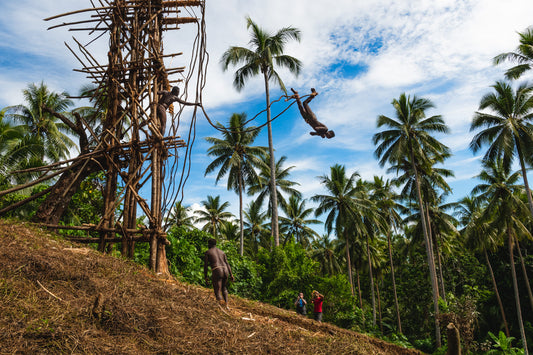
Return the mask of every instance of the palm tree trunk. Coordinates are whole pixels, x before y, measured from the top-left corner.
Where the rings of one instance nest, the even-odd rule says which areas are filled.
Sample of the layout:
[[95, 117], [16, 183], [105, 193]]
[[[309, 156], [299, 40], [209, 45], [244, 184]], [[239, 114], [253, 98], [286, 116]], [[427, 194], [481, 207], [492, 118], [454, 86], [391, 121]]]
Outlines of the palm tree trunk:
[[495, 293], [499, 306], [507, 338], [508, 337], [510, 336], [508, 325], [506, 318], [505, 313], [503, 306], [498, 289], [495, 277], [493, 271], [486, 249], [484, 249], [484, 254], [487, 264], [490, 273], [493, 286]]
[[372, 268], [371, 255], [370, 256], [369, 239], [367, 234], [366, 239], [366, 243], [367, 255], [369, 270], [369, 274], [371, 286], [372, 307], [373, 309], [373, 327], [377, 326], [376, 325], [376, 304], [375, 297], [374, 284]]
[[520, 163], [522, 175], [523, 179], [529, 206], [530, 212], [533, 217], [533, 201], [531, 192], [528, 181], [526, 168], [525, 167], [522, 150], [518, 140], [516, 138], [515, 140], [515, 144], [517, 148], [517, 151]]
[[435, 256], [434, 251], [436, 251], [437, 257], [438, 270], [437, 277], [437, 282], [440, 288], [439, 296], [442, 295], [443, 300], [446, 301], [444, 282], [442, 270], [441, 259], [437, 240], [437, 236], [433, 232], [429, 211], [429, 202], [426, 209], [427, 221], [429, 239], [431, 242], [431, 249], [434, 257]]
[[343, 228], [343, 233], [345, 237], [346, 243], [346, 254], [347, 266], [348, 276], [351, 288], [352, 296], [354, 296], [354, 289], [352, 273], [351, 264], [350, 249], [348, 232], [347, 234], [346, 229], [347, 228]]
[[436, 238], [435, 241], [435, 249], [437, 254], [438, 270], [439, 274], [438, 274], [440, 281], [440, 288], [443, 300], [446, 302], [445, 284], [444, 283], [443, 270], [442, 265], [441, 256], [438, 244]]
[[381, 334], [383, 334], [383, 330], [382, 313], [381, 303], [379, 287], [379, 282], [376, 282], [376, 288], [378, 304], [378, 308], [379, 322]]
[[397, 319], [398, 330], [400, 334], [403, 334], [401, 324], [401, 323], [398, 300], [396, 286], [394, 270], [392, 251], [391, 243], [390, 230], [387, 234], [388, 247], [390, 264], [392, 281], [393, 287], [394, 299], [395, 303], [395, 307]]
[[243, 189], [243, 183], [242, 174], [239, 168], [239, 177], [238, 175], [239, 183], [239, 210], [240, 238], [240, 256], [243, 256], [244, 244], [244, 235], [243, 216], [243, 199], [242, 195]]
[[516, 244], [521, 264], [522, 272], [523, 272], [526, 286], [530, 303], [531, 308], [533, 311], [533, 296], [527, 273], [526, 267], [524, 261], [521, 251], [519, 243], [517, 238], [515, 237]]
[[414, 161], [414, 154], [411, 150], [411, 163], [415, 175], [415, 179], [418, 201], [420, 209], [420, 213], [428, 262], [433, 297], [435, 326], [435, 335], [437, 348], [441, 347], [441, 338], [439, 320], [439, 307], [438, 302], [439, 296], [436, 272], [434, 262], [433, 250], [432, 250], [428, 232], [424, 210], [424, 204], [422, 198], [419, 176]]
[[356, 269], [357, 283], [358, 292], [360, 307], [362, 313], [363, 323], [364, 325], [365, 318], [363, 308], [362, 297], [362, 293], [360, 285], [360, 278], [359, 269]]
[[269, 89], [268, 74], [268, 70], [263, 70], [263, 73], [265, 81], [266, 105], [267, 105], [267, 120], [268, 140], [270, 159], [270, 190], [272, 205], [272, 209], [271, 213], [272, 217], [271, 224], [271, 231], [276, 247], [280, 246], [279, 245], [279, 236], [278, 213], [278, 202], [276, 185], [275, 166], [275, 159], [274, 154], [271, 119], [270, 98]]
[[515, 299], [517, 313], [517, 317], [519, 325], [522, 342], [524, 349], [524, 354], [528, 355], [527, 343], [525, 333], [522, 316], [517, 278], [514, 260], [513, 250], [514, 246], [514, 240], [513, 235], [509, 227], [507, 229], [508, 237], [509, 257], [511, 267], [513, 284]]

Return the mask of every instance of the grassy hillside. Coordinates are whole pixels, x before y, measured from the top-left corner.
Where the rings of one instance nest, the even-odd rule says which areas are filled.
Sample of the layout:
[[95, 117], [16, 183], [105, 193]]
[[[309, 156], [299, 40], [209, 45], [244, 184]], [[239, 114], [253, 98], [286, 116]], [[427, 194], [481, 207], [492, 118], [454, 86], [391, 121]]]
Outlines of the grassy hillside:
[[130, 261], [101, 254], [93, 250], [67, 242], [52, 234], [29, 225], [0, 219], [0, 354], [22, 353], [127, 354], [177, 353], [212, 354], [241, 353], [304, 354], [420, 354], [414, 350], [405, 349], [367, 336], [298, 316], [294, 312], [231, 296], [230, 310], [224, 311], [216, 305], [212, 290], [183, 283], [173, 279], [165, 279]]

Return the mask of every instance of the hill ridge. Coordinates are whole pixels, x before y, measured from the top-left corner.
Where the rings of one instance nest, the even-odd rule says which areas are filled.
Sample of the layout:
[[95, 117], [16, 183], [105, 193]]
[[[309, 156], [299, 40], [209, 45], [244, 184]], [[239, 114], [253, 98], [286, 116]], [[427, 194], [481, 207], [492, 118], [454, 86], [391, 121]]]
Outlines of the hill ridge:
[[223, 310], [218, 306], [210, 289], [183, 283], [175, 279], [166, 279], [131, 261], [103, 254], [61, 239], [52, 233], [41, 230], [27, 223], [0, 219], [0, 354], [22, 353], [127, 354], [168, 354], [191, 353], [229, 354], [234, 353], [271, 354], [422, 354], [415, 350], [402, 348], [378, 339], [299, 316], [295, 312], [230, 295], [230, 310]]

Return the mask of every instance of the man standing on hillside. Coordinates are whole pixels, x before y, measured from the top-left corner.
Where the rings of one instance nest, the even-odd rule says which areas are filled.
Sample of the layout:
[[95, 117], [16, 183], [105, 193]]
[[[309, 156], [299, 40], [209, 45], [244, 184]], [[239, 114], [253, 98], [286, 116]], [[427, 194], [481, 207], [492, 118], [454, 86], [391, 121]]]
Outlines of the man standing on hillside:
[[205, 254], [204, 261], [204, 277], [207, 285], [209, 285], [209, 280], [207, 275], [208, 267], [209, 265], [211, 267], [212, 275], [212, 282], [216, 299], [221, 306], [228, 308], [228, 301], [227, 280], [229, 276], [233, 282], [234, 281], [234, 277], [226, 256], [223, 251], [216, 247], [216, 240], [212, 238], [208, 240], [208, 249]]
[[324, 298], [324, 296], [319, 293], [319, 292], [315, 290], [312, 294], [312, 302], [314, 305], [314, 319], [319, 322], [323, 321], [322, 320], [322, 306]]

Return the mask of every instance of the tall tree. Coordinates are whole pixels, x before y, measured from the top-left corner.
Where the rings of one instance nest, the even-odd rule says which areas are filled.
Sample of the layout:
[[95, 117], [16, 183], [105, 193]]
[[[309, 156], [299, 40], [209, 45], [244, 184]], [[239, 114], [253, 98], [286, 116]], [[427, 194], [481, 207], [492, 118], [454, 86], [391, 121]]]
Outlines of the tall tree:
[[51, 162], [56, 162], [68, 157], [71, 149], [76, 145], [67, 134], [71, 132], [69, 126], [64, 123], [48, 111], [44, 110], [44, 106], [58, 113], [64, 112], [72, 105], [72, 101], [68, 97], [67, 93], [57, 93], [50, 91], [42, 81], [40, 85], [31, 84], [22, 92], [27, 105], [18, 105], [9, 107], [7, 113], [7, 117], [14, 122], [23, 124], [26, 128], [30, 136], [38, 139], [39, 145], [35, 154], [41, 161], [49, 160]]
[[296, 182], [289, 180], [290, 173], [294, 166], [291, 166], [286, 168], [283, 166], [286, 161], [287, 157], [283, 156], [276, 162], [274, 174], [271, 174], [270, 163], [270, 158], [267, 156], [263, 156], [263, 163], [259, 168], [259, 179], [250, 186], [249, 185], [248, 194], [256, 196], [256, 200], [262, 206], [266, 198], [268, 202], [268, 215], [271, 216], [273, 200], [272, 185], [271, 186], [272, 177], [273, 175], [276, 185], [276, 193], [278, 204], [282, 206], [282, 208], [286, 208], [287, 201], [284, 195], [295, 196], [301, 199], [301, 193], [294, 187], [300, 184]]
[[517, 79], [523, 75], [526, 72], [532, 69], [533, 65], [533, 28], [528, 28], [522, 32], [518, 33], [520, 38], [518, 43], [520, 43], [515, 52], [508, 52], [497, 55], [493, 60], [494, 64], [497, 65], [507, 61], [517, 63], [517, 65], [512, 67], [506, 71], [505, 76], [509, 79]]
[[486, 94], [481, 100], [479, 107], [480, 111], [488, 108], [489, 112], [476, 112], [473, 118], [470, 130], [485, 128], [475, 135], [470, 144], [471, 149], [476, 152], [485, 144], [490, 145], [483, 159], [493, 161], [502, 158], [507, 169], [513, 162], [516, 156], [520, 165], [531, 214], [533, 217], [533, 201], [528, 181], [526, 167], [526, 157], [531, 154], [530, 150], [533, 145], [533, 129], [532, 125], [533, 119], [533, 86], [523, 83], [514, 91], [510, 84], [499, 80], [493, 87], [494, 92]]
[[480, 217], [481, 221], [488, 223], [488, 227], [496, 232], [498, 237], [507, 240], [509, 251], [509, 262], [510, 262], [518, 324], [520, 329], [521, 337], [526, 355], [528, 353], [527, 344], [522, 316], [517, 278], [515, 266], [514, 255], [515, 239], [517, 234], [521, 234], [528, 235], [531, 239], [531, 234], [525, 224], [523, 216], [526, 215], [527, 208], [520, 198], [522, 191], [522, 186], [516, 184], [520, 176], [520, 172], [510, 173], [509, 166], [500, 159], [495, 162], [488, 160], [483, 163], [483, 169], [478, 177], [482, 182], [473, 189], [472, 193], [478, 194], [481, 199], [487, 201], [487, 205]]
[[4, 109], [0, 110], [0, 189], [5, 185], [13, 182], [13, 178], [10, 173], [10, 171], [15, 170], [17, 166], [20, 166], [20, 161], [31, 156], [31, 150], [29, 151], [23, 148], [28, 146], [20, 143], [24, 141], [25, 132], [24, 127], [14, 125], [4, 117], [7, 108]]
[[352, 273], [352, 265], [350, 255], [350, 230], [349, 226], [355, 218], [355, 199], [357, 192], [356, 183], [356, 179], [359, 175], [356, 171], [347, 177], [345, 167], [337, 164], [330, 168], [330, 176], [324, 175], [318, 178], [329, 194], [312, 196], [312, 200], [319, 203], [315, 213], [316, 217], [328, 213], [325, 222], [325, 227], [328, 235], [334, 228], [338, 237], [342, 237], [346, 243], [346, 254], [347, 272], [353, 296], [354, 294], [354, 289]]
[[372, 185], [372, 196], [379, 211], [383, 214], [383, 218], [385, 222], [383, 232], [386, 236], [387, 242], [392, 281], [397, 323], [399, 333], [403, 333], [402, 330], [397, 293], [395, 274], [392, 251], [392, 240], [391, 242], [392, 233], [399, 227], [401, 220], [399, 212], [400, 206], [398, 203], [399, 197], [393, 190], [394, 184], [389, 180], [385, 180], [380, 177], [375, 176]]
[[321, 271], [323, 276], [332, 276], [338, 274], [341, 270], [339, 259], [337, 256], [336, 249], [337, 239], [330, 239], [329, 234], [325, 234], [315, 239], [313, 243], [312, 254], [313, 258], [318, 261], [321, 267]]
[[280, 216], [280, 223], [287, 231], [287, 239], [291, 236], [295, 238], [296, 242], [300, 243], [305, 248], [309, 248], [311, 245], [315, 237], [318, 237], [318, 233], [313, 230], [309, 225], [322, 223], [316, 219], [310, 219], [309, 217], [313, 212], [313, 208], [306, 208], [306, 200], [294, 195], [291, 195], [287, 204], [282, 206], [283, 211], [287, 217]]
[[263, 243], [264, 241], [262, 237], [265, 232], [269, 234], [267, 223], [267, 213], [261, 210], [261, 204], [256, 200], [252, 200], [244, 211], [244, 219], [245, 233], [248, 235], [251, 242], [250, 248], [252, 252], [251, 255], [255, 255], [258, 251], [260, 245], [268, 247], [269, 243], [267, 237], [267, 244]]
[[[230, 65], [235, 66], [243, 64], [234, 74], [234, 86], [239, 91], [243, 89], [248, 79], [261, 73], [264, 79], [265, 89], [270, 166], [271, 171], [275, 171], [275, 160], [272, 134], [270, 102], [270, 82], [277, 83], [286, 95], [286, 88], [275, 68], [285, 68], [296, 75], [300, 72], [301, 64], [299, 60], [284, 53], [286, 43], [290, 40], [300, 40], [300, 31], [292, 27], [286, 27], [273, 34], [271, 34], [260, 27], [247, 16], [247, 28], [251, 30], [249, 43], [251, 48], [232, 46], [222, 55], [221, 62], [225, 71]], [[272, 235], [275, 241], [275, 245], [279, 247], [278, 205], [275, 174], [270, 181], [272, 194]]]
[[181, 201], [177, 201], [174, 205], [168, 216], [165, 220], [165, 225], [166, 223], [165, 230], [167, 226], [173, 227], [171, 226], [183, 227], [187, 229], [191, 229], [193, 227], [193, 223], [194, 217], [189, 214], [191, 209], [190, 206], [183, 206]]
[[221, 226], [223, 222], [234, 216], [229, 212], [225, 211], [229, 206], [229, 202], [224, 202], [221, 204], [220, 200], [220, 196], [213, 197], [208, 195], [206, 200], [201, 201], [201, 205], [205, 210], [200, 209], [195, 211], [196, 216], [197, 214], [196, 222], [205, 223], [204, 227], [202, 229], [211, 233], [215, 239], [217, 236], [217, 229]]
[[458, 216], [460, 224], [464, 227], [460, 231], [464, 241], [464, 245], [471, 250], [483, 253], [490, 275], [492, 284], [499, 308], [506, 335], [509, 338], [510, 334], [505, 312], [491, 263], [488, 254], [489, 251], [495, 251], [498, 247], [500, 243], [495, 232], [488, 227], [488, 223], [484, 222], [480, 219], [483, 202], [474, 195], [463, 197], [455, 206], [455, 214]]
[[215, 158], [207, 167], [205, 173], [207, 175], [219, 167], [219, 171], [216, 178], [216, 182], [228, 174], [227, 187], [228, 190], [233, 189], [239, 196], [240, 247], [240, 255], [242, 256], [244, 252], [243, 202], [243, 191], [250, 185], [257, 181], [258, 177], [254, 167], [259, 167], [262, 163], [261, 156], [265, 156], [266, 148], [252, 145], [260, 131], [255, 127], [245, 127], [246, 117], [245, 113], [238, 114], [234, 113], [230, 118], [229, 126], [226, 130], [222, 124], [218, 123], [217, 126], [222, 132], [223, 139], [208, 136], [205, 140], [213, 145], [208, 150], [208, 155]]
[[428, 169], [431, 165], [429, 157], [437, 157], [448, 153], [448, 148], [431, 135], [434, 133], [448, 133], [448, 128], [440, 115], [426, 117], [426, 110], [435, 107], [429, 99], [421, 98], [416, 96], [410, 97], [402, 93], [399, 98], [391, 101], [395, 111], [396, 119], [381, 115], [377, 119], [378, 128], [384, 126], [388, 128], [373, 135], [373, 141], [377, 146], [375, 153], [381, 167], [387, 163], [396, 164], [405, 158], [411, 165], [411, 170], [415, 180], [417, 196], [427, 255], [433, 297], [435, 321], [435, 333], [437, 346], [440, 347], [441, 343], [440, 328], [438, 319], [439, 311], [438, 301], [439, 297], [436, 272], [426, 218], [419, 174], [420, 167]]

